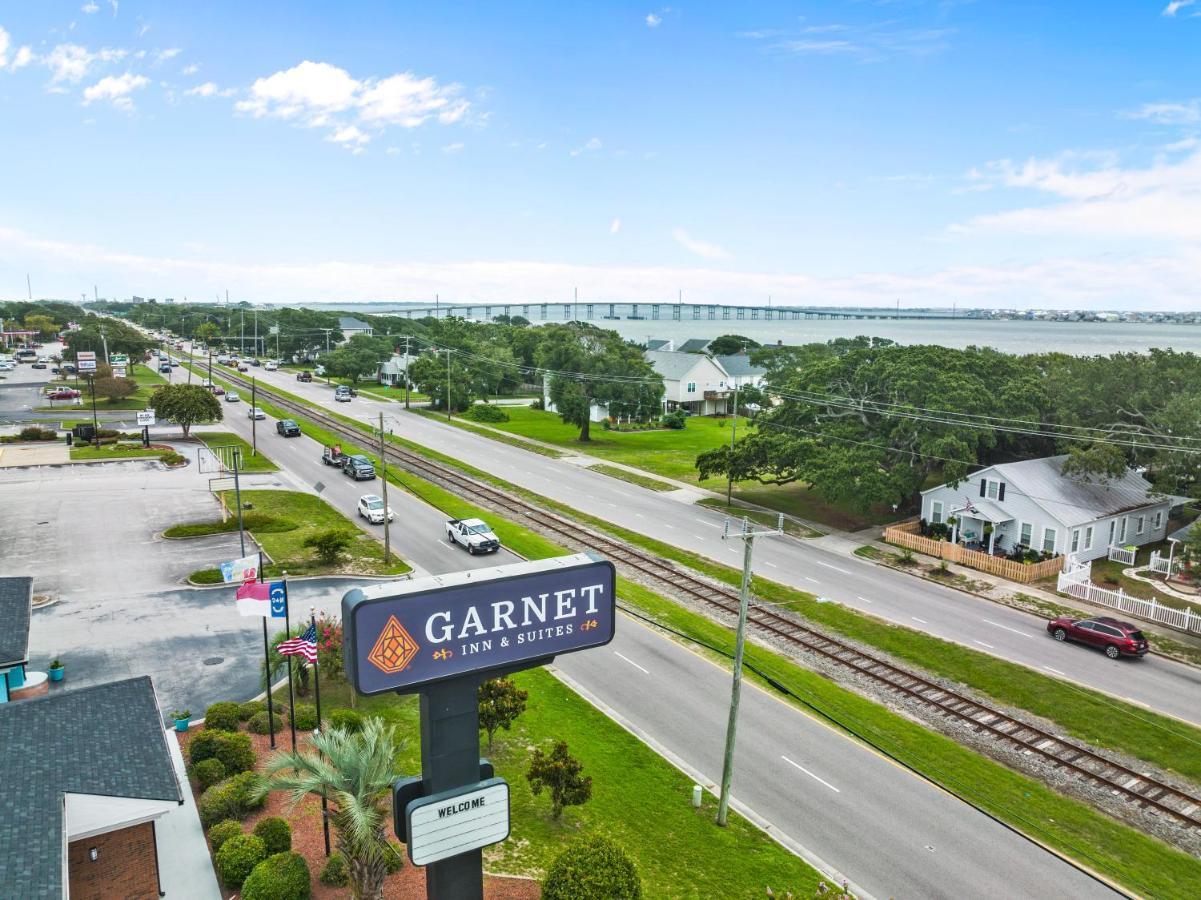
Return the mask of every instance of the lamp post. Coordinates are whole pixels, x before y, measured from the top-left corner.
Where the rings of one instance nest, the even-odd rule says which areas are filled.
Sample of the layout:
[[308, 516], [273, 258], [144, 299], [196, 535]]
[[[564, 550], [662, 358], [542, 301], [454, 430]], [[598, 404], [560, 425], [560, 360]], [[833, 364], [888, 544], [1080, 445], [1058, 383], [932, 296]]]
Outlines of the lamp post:
[[94, 373], [90, 373], [88, 379], [91, 395], [91, 402], [93, 414], [93, 439], [95, 448], [99, 450], [98, 420], [94, 382]]

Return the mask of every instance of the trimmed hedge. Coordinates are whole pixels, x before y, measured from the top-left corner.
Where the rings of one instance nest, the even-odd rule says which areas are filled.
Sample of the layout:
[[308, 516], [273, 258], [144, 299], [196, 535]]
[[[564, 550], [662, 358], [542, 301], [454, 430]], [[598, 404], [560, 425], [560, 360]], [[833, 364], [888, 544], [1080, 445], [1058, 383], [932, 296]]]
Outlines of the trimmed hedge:
[[256, 865], [242, 885], [242, 900], [308, 900], [311, 896], [311, 876], [306, 860], [298, 853], [282, 852], [270, 856]]
[[345, 887], [349, 885], [349, 870], [344, 856], [339, 852], [334, 852], [328, 859], [319, 876], [319, 880], [326, 885], [336, 887]]
[[231, 838], [243, 834], [242, 826], [238, 821], [231, 819], [225, 819], [208, 829], [208, 837], [214, 854], [216, 854], [224, 843]]
[[205, 729], [232, 732], [236, 732], [240, 721], [239, 710], [239, 704], [227, 701], [211, 704], [205, 711]]
[[306, 731], [310, 731], [316, 728], [318, 724], [317, 716], [315, 706], [304, 704], [294, 706], [295, 725], [298, 730]]
[[[272, 719], [265, 708], [251, 716], [247, 724], [247, 730], [252, 733], [257, 734], [270, 734], [269, 723]], [[273, 718], [274, 722], [274, 729], [277, 734], [283, 730], [280, 716], [277, 712]]]
[[193, 772], [202, 791], [223, 780], [227, 774], [224, 764], [218, 759], [214, 757], [205, 759], [194, 765]]
[[213, 758], [219, 759], [229, 773], [245, 772], [253, 768], [255, 763], [255, 757], [249, 734], [212, 730], [206, 728], [195, 735], [189, 745], [189, 758], [194, 765], [206, 759]]
[[291, 850], [292, 844], [292, 829], [287, 821], [279, 817], [270, 816], [262, 819], [255, 825], [253, 832], [262, 839], [269, 855], [285, 853]]
[[340, 728], [350, 733], [356, 733], [362, 730], [363, 724], [363, 716], [355, 710], [338, 708], [329, 713], [328, 720], [331, 727]]
[[488, 404], [475, 404], [462, 413], [462, 417], [478, 422], [507, 422], [510, 418], [504, 410], [496, 406]]
[[542, 884], [542, 900], [638, 900], [641, 896], [641, 884], [635, 865], [623, 848], [611, 841], [598, 835], [574, 841], [554, 860]]
[[239, 705], [238, 710], [238, 716], [240, 721], [247, 721], [256, 714], [261, 711], [265, 711], [267, 707], [264, 701], [249, 701]]
[[220, 850], [216, 853], [214, 861], [217, 872], [224, 886], [233, 890], [239, 890], [257, 865], [267, 858], [267, 854], [262, 839], [252, 834], [242, 834], [231, 837], [225, 841]]
[[224, 780], [205, 790], [198, 801], [197, 806], [202, 825], [207, 828], [225, 819], [241, 820], [252, 810], [262, 807], [265, 803], [265, 796], [256, 797], [259, 780], [257, 774], [252, 772], [244, 772]]

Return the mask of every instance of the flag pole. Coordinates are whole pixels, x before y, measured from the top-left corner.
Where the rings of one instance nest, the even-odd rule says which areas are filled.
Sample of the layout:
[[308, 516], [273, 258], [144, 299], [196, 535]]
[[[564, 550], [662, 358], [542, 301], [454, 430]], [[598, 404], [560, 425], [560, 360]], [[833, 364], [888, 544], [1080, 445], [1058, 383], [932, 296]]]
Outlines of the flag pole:
[[[295, 703], [295, 696], [293, 684], [293, 669], [291, 657], [286, 660], [287, 664], [289, 692], [289, 717], [291, 733], [292, 752], [296, 752], [296, 733], [294, 709]], [[284, 596], [285, 612], [286, 634], [290, 639], [290, 619], [288, 601], [287, 583], [285, 578], [284, 585]]]
[[[331, 854], [331, 849], [329, 828], [328, 807], [326, 791], [323, 785], [321, 800], [322, 806], [322, 818], [325, 853], [328, 858]], [[315, 657], [313, 664], [317, 722], [317, 731], [322, 729], [321, 703], [319, 681], [319, 663]], [[310, 613], [311, 625], [314, 631], [315, 646], [317, 646], [319, 654], [320, 637], [316, 628], [315, 607], [310, 606]]]
[[[271, 750], [276, 748], [272, 691], [272, 680], [269, 650], [269, 640], [267, 624], [267, 617], [263, 617], [262, 621], [265, 662], [265, 672], [267, 703], [270, 743]], [[263, 555], [260, 549], [259, 556], [259, 578], [260, 582], [264, 581], [263, 572]]]

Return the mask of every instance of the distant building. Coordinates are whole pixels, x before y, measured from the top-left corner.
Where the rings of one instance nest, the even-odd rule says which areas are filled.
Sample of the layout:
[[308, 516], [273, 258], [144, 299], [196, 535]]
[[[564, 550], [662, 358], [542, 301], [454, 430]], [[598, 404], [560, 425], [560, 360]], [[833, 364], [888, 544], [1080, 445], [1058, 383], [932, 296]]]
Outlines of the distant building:
[[339, 319], [339, 327], [343, 334], [343, 340], [339, 343], [346, 343], [353, 336], [357, 334], [365, 334], [369, 336], [373, 334], [373, 329], [371, 325], [363, 321], [353, 317], [347, 316], [341, 316]]
[[691, 353], [682, 351], [648, 351], [643, 354], [646, 360], [663, 379], [665, 391], [663, 400], [665, 412], [683, 408], [696, 415], [714, 415], [728, 412], [733, 389], [730, 377], [720, 363], [700, 352]]
[[713, 342], [709, 339], [699, 338], [693, 338], [685, 341], [676, 349], [676, 352], [696, 354], [707, 352], [709, 345]]
[[401, 354], [397, 353], [392, 355], [390, 359], [381, 362], [376, 374], [377, 382], [382, 385], [395, 386], [404, 386], [409, 362], [417, 355]]
[[649, 339], [645, 349], [653, 351], [674, 351], [674, 341], [669, 339]]
[[767, 370], [751, 363], [749, 355], [742, 353], [733, 355], [714, 357], [715, 361], [723, 368], [729, 377], [729, 383], [737, 387], [761, 387], [764, 382]]

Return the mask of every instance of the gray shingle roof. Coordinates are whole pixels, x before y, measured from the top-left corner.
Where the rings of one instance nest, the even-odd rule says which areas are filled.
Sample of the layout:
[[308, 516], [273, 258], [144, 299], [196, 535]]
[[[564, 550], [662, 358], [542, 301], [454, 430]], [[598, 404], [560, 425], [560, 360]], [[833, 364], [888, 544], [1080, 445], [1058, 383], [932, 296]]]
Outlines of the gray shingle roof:
[[647, 343], [647, 350], [656, 351], [662, 350], [667, 347], [672, 343], [670, 339], [650, 339]]
[[716, 357], [715, 358], [731, 377], [745, 377], [766, 375], [767, 370], [762, 367], [752, 365], [748, 354], [735, 354]]
[[687, 340], [677, 348], [677, 352], [688, 353], [703, 353], [712, 341], [710, 339], [694, 338]]
[[182, 800], [150, 678], [142, 676], [0, 705], [0, 846], [0, 897], [58, 900], [64, 895], [63, 874], [64, 839], [63, 794], [70, 793], [174, 801]]
[[30, 623], [32, 595], [32, 577], [26, 576], [17, 577], [0, 577], [0, 667], [25, 662], [27, 658], [28, 638]]
[[[1060, 473], [1066, 455], [993, 465], [1000, 479], [1011, 484], [1063, 524], [1072, 527], [1125, 511], [1156, 504], [1167, 499], [1166, 495], [1153, 495], [1150, 483], [1131, 469], [1120, 478], [1114, 479], [1095, 478], [1090, 480], [1066, 477]], [[974, 474], [971, 479], [979, 483]]]
[[368, 323], [353, 317], [345, 316], [339, 317], [339, 327], [344, 330], [347, 329], [367, 329], [371, 327]]
[[644, 357], [665, 380], [683, 380], [705, 357], [677, 351], [649, 351], [644, 351]]

